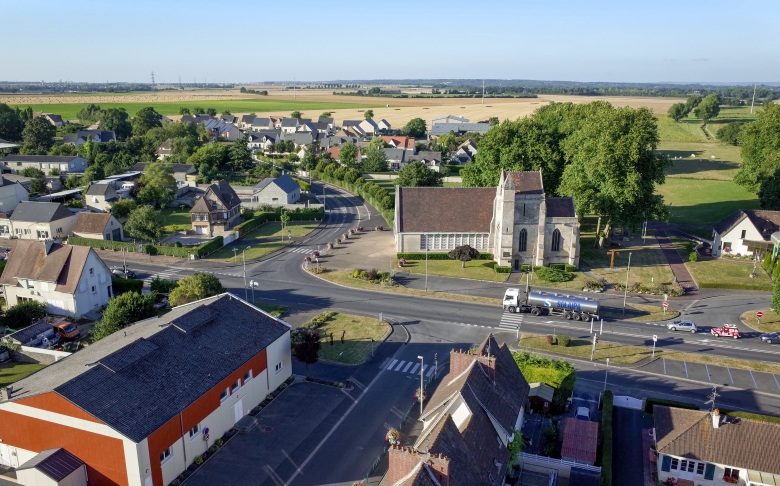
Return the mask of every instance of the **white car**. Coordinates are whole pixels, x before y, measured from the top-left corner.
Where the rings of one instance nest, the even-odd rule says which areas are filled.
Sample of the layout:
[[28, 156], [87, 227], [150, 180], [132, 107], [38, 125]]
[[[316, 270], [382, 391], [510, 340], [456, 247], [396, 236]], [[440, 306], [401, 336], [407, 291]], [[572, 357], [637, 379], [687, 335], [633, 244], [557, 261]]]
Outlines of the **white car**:
[[694, 322], [689, 320], [675, 320], [675, 321], [668, 323], [667, 326], [668, 329], [674, 331], [687, 331], [693, 333], [697, 333], [697, 328]]
[[590, 421], [590, 417], [589, 410], [587, 407], [578, 407], [575, 417], [576, 420]]

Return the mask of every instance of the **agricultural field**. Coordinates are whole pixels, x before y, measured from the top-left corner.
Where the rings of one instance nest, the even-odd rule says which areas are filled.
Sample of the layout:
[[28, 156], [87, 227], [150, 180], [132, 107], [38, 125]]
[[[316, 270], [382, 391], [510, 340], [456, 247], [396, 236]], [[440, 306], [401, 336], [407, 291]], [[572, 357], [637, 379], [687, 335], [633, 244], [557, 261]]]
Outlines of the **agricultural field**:
[[666, 183], [657, 187], [657, 193], [663, 195], [666, 204], [670, 206], [671, 217], [669, 221], [673, 223], [698, 225], [713, 224], [739, 209], [759, 209], [759, 203], [756, 195], [730, 181], [674, 178], [667, 178]]

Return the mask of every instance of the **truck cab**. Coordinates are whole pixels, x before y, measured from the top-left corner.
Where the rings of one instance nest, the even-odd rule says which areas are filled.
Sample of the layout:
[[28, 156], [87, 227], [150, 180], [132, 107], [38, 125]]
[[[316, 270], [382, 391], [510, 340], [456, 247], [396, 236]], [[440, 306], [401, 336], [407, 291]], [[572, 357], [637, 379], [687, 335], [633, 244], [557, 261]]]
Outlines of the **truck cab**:
[[503, 309], [508, 312], [513, 313], [523, 310], [524, 303], [525, 299], [525, 292], [524, 292], [517, 288], [509, 288], [505, 290], [505, 295], [503, 301]]

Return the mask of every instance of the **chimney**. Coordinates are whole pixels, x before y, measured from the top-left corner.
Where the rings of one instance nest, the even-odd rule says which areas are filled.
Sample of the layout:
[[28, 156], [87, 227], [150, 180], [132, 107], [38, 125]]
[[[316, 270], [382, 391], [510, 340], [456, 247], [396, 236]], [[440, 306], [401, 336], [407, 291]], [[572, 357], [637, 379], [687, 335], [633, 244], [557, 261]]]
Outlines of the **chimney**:
[[459, 375], [475, 360], [475, 356], [465, 351], [457, 350], [452, 349], [450, 356], [450, 374], [453, 378]]
[[13, 387], [11, 386], [8, 386], [0, 388], [0, 400], [6, 401], [10, 399], [12, 393]]
[[388, 458], [389, 462], [388, 466], [387, 475], [389, 478], [389, 484], [394, 484], [406, 476], [421, 462], [421, 458], [418, 452], [412, 450], [412, 449], [399, 446], [390, 446], [388, 453]]
[[721, 417], [719, 409], [716, 408], [712, 413], [712, 416], [713, 428], [718, 429], [720, 425], [721, 421]]
[[431, 454], [429, 460], [427, 461], [427, 465], [431, 470], [436, 479], [440, 484], [442, 486], [449, 486], [450, 482], [449, 467], [450, 462], [449, 458], [441, 454]]

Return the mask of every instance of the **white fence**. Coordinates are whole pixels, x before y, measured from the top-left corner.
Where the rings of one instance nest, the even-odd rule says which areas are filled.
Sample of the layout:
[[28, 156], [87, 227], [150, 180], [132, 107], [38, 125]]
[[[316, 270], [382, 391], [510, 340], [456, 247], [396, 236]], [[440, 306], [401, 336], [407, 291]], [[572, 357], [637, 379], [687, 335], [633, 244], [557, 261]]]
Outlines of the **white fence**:
[[21, 346], [15, 357], [20, 358], [20, 361], [34, 362], [46, 364], [50, 364], [73, 354], [69, 352], [52, 350], [25, 346]]
[[601, 473], [601, 467], [580, 463], [526, 453], [521, 453], [520, 460], [523, 468], [533, 471], [533, 466], [537, 466], [548, 470], [553, 469], [557, 471], [558, 476], [565, 478], [570, 478], [571, 468], [575, 467], [581, 469]]
[[613, 406], [633, 409], [640, 410], [644, 410], [644, 400], [635, 398], [628, 396], [614, 396], [613, 401]]

